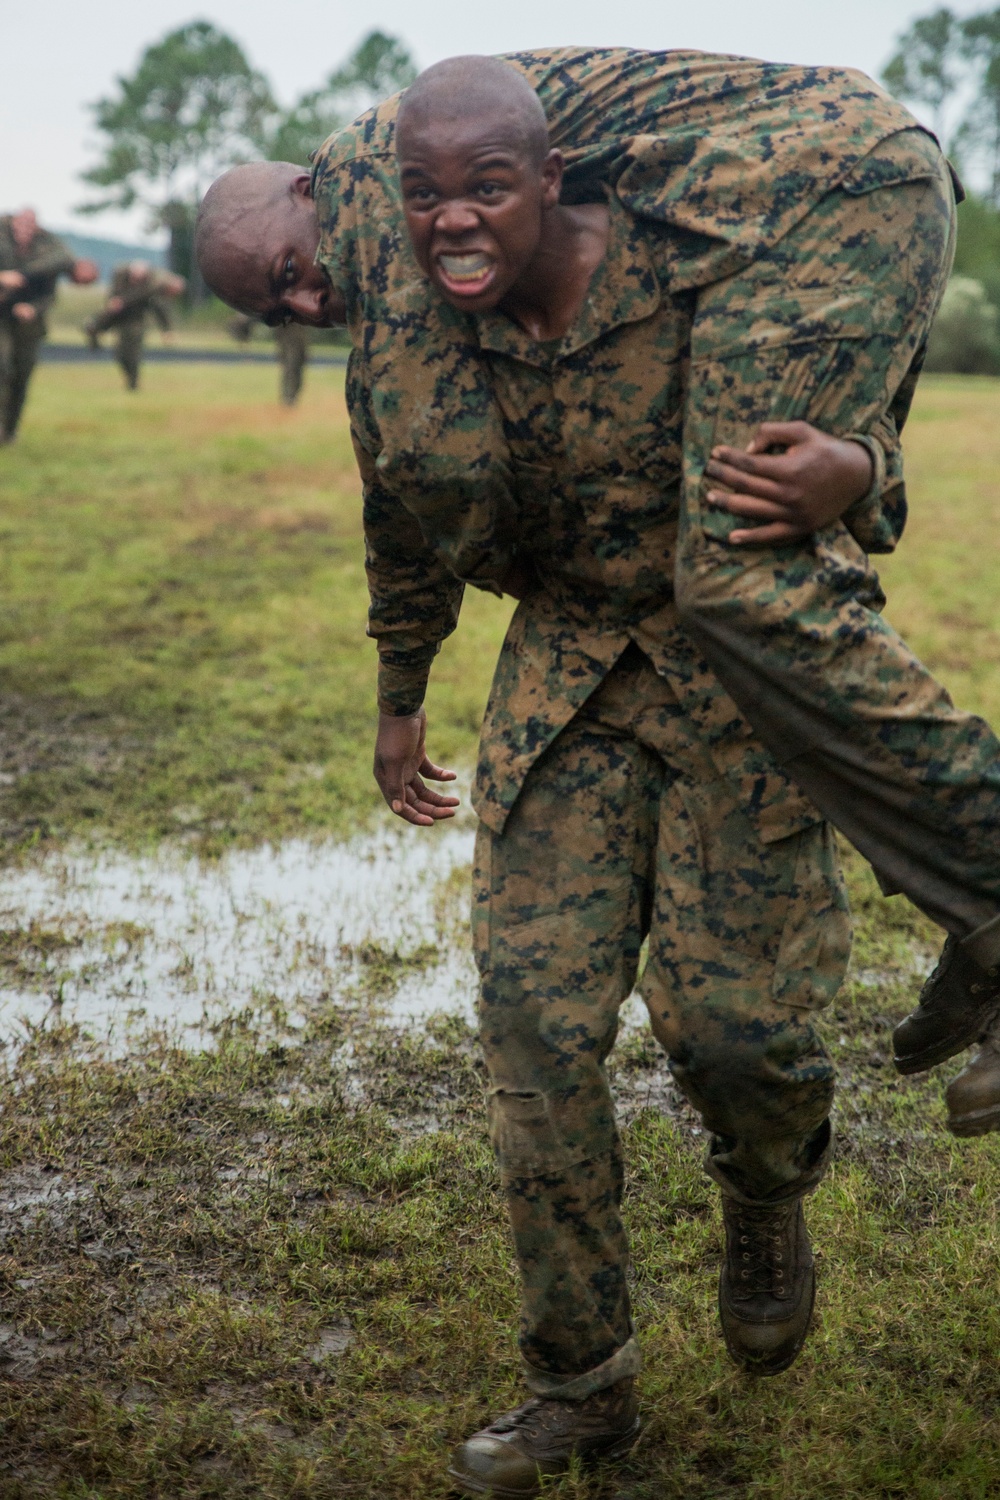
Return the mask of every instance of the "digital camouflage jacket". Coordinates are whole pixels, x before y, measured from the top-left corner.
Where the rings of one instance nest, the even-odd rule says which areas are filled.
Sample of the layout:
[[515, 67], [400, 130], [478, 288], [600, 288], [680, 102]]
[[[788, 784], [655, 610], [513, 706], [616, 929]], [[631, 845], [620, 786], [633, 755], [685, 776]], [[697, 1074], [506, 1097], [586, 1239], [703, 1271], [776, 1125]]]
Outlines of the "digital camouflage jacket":
[[[321, 229], [319, 259], [347, 300], [354, 349], [347, 387], [354, 437], [364, 483], [371, 607], [370, 630], [380, 645], [380, 704], [390, 712], [412, 712], [421, 701], [432, 656], [457, 620], [464, 580], [495, 589], [519, 546], [538, 563], [545, 586], [519, 609], [504, 648], [484, 735], [476, 804], [483, 819], [500, 827], [529, 764], [596, 685], [632, 635], [672, 678], [695, 681], [702, 670], [673, 616], [671, 577], [679, 492], [686, 342], [697, 289], [736, 271], [789, 232], [884, 139], [914, 127], [913, 117], [860, 74], [692, 54], [571, 50], [509, 58], [529, 76], [546, 107], [552, 141], [568, 158], [566, 198], [609, 198], [615, 239], [579, 320], [552, 360], [503, 316], [473, 318], [450, 309], [421, 275], [409, 250], [396, 181], [393, 132], [397, 100], [390, 100], [326, 142], [314, 165], [314, 190]], [[902, 170], [879, 160], [875, 174]], [[863, 538], [885, 548], [894, 538]]]

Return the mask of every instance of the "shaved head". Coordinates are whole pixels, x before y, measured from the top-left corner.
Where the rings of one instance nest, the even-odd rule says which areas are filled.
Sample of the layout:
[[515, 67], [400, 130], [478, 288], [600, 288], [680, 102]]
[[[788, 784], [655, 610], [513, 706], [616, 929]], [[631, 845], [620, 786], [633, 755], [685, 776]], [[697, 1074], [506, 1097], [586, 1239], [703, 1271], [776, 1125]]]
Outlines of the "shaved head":
[[397, 148], [403, 155], [410, 141], [431, 123], [464, 127], [475, 120], [489, 120], [504, 140], [517, 149], [534, 167], [542, 165], [549, 149], [548, 128], [541, 102], [526, 78], [509, 64], [488, 56], [470, 55], [446, 59], [423, 72], [402, 96], [397, 119]]
[[210, 186], [200, 207], [196, 229], [195, 250], [201, 273], [209, 287], [228, 303], [247, 281], [247, 274], [257, 267], [262, 232], [291, 209], [292, 186], [302, 169], [285, 162], [256, 162], [232, 168]]
[[256, 162], [235, 167], [221, 176], [207, 191], [199, 212], [195, 240], [197, 262], [207, 285], [228, 305], [271, 324], [294, 320], [320, 326], [343, 321], [343, 306], [333, 296], [324, 272], [314, 263], [319, 241], [319, 229], [311, 196], [309, 174], [294, 164], [283, 162]]

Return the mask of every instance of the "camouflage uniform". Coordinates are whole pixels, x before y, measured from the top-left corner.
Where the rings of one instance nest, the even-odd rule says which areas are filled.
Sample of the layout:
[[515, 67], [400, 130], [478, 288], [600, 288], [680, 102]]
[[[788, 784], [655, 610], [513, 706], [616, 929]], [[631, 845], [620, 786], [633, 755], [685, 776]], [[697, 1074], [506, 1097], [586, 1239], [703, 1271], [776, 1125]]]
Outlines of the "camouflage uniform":
[[[893, 550], [905, 523], [906, 505], [898, 440], [951, 257], [953, 189], [933, 140], [863, 75], [692, 54], [570, 50], [510, 57], [535, 85], [568, 165], [566, 197], [582, 201], [604, 182], [630, 211], [666, 228], [662, 266], [671, 290], [695, 296], [676, 595], [685, 624], [759, 733], [823, 810], [869, 858], [886, 890], [902, 890], [950, 932], [967, 934], [1000, 911], [998, 743], [983, 721], [961, 713], [879, 616], [882, 594], [866, 554]], [[346, 299], [357, 367], [351, 389], [371, 388], [381, 481], [417, 522], [403, 544], [389, 544], [371, 622], [380, 644], [382, 702], [394, 712], [416, 706], [436, 645], [457, 617], [455, 577], [496, 589], [517, 544], [523, 477], [470, 319], [448, 307], [421, 276], [408, 247], [395, 178], [393, 131], [397, 100], [390, 100], [326, 142], [316, 161], [313, 180], [321, 229], [319, 258]], [[725, 546], [734, 519], [704, 507], [702, 477], [711, 442], [739, 442], [766, 417], [801, 416], [828, 430], [865, 438], [877, 470], [871, 493], [832, 528], [796, 547], [757, 550]]]
[[[817, 1181], [827, 1161], [832, 1072], [809, 1015], [837, 989], [848, 953], [845, 905], [828, 826], [800, 788], [780, 715], [771, 756], [719, 682], [734, 647], [700, 625], [716, 596], [751, 663], [762, 620], [843, 644], [823, 668], [856, 697], [868, 671], [906, 651], [879, 618], [877, 581], [864, 552], [893, 546], [905, 516], [896, 431], [949, 262], [953, 188], [935, 145], [894, 103], [844, 76], [710, 58], [681, 89], [685, 63], [674, 57], [673, 89], [690, 103], [710, 66], [741, 84], [708, 92], [748, 116], [771, 89], [768, 147], [747, 125], [742, 176], [713, 134], [633, 142], [595, 162], [608, 187], [611, 241], [576, 324], [557, 345], [541, 347], [503, 316], [454, 313], [419, 276], [380, 197], [389, 185], [378, 111], [316, 164], [323, 258], [348, 301], [355, 346], [348, 393], [364, 485], [372, 632], [380, 643], [380, 706], [398, 714], [417, 708], [435, 650], [457, 620], [464, 580], [496, 587], [519, 547], [534, 561], [542, 584], [519, 605], [505, 641], [486, 714], [473, 801], [480, 817], [473, 909], [492, 1123], [524, 1282], [522, 1349], [535, 1392], [581, 1397], [637, 1369], [624, 1281], [627, 1253], [618, 1210], [622, 1165], [602, 1065], [647, 932], [651, 954], [642, 989], [674, 1074], [712, 1132], [707, 1166], [728, 1194], [756, 1203], [795, 1198]], [[703, 512], [700, 481], [712, 442], [741, 440], [765, 416], [803, 416], [870, 439], [877, 475], [871, 494], [809, 544], [769, 554], [769, 583], [746, 595], [737, 572], [764, 557], [725, 548], [731, 518]], [[951, 731], [958, 749], [984, 743], [985, 727], [944, 707], [928, 677], [913, 658], [909, 681], [887, 675], [881, 723], [896, 732], [918, 687], [937, 731]], [[996, 819], [989, 756], [953, 763]], [[593, 54], [567, 54], [554, 77], [569, 98]], [[906, 769], [919, 784], [918, 746], [911, 742]], [[813, 614], [798, 619], [793, 607], [803, 592]], [[708, 237], [706, 215], [733, 232]], [[776, 116], [786, 133], [774, 152]]]
[[304, 372], [308, 357], [309, 341], [309, 330], [301, 324], [287, 323], [273, 329], [281, 368], [281, 400], [287, 406], [295, 405], [301, 390]]
[[[74, 259], [62, 241], [48, 231], [39, 228], [26, 248], [19, 246], [15, 240], [10, 215], [0, 218], [0, 270], [19, 270], [27, 279], [27, 286], [14, 291], [0, 292], [0, 437], [13, 437], [18, 426], [30, 379], [46, 329], [45, 315], [54, 301], [58, 277], [73, 271]], [[35, 306], [36, 318], [26, 321], [15, 317], [11, 308], [22, 301]]]
[[167, 294], [165, 290], [167, 278], [153, 266], [139, 281], [134, 278], [129, 262], [115, 266], [109, 286], [109, 298], [121, 298], [125, 306], [116, 310], [106, 309], [87, 324], [87, 331], [93, 336], [112, 330], [117, 333], [115, 357], [125, 377], [128, 390], [138, 389], [147, 319], [152, 316], [162, 331], [169, 331], [172, 325]]

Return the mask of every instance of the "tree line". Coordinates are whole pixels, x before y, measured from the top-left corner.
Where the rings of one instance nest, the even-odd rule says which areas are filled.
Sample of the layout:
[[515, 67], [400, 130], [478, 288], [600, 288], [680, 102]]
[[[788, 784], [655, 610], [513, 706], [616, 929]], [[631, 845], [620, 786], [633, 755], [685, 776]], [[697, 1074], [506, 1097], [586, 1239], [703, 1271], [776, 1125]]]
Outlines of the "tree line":
[[[237, 41], [207, 21], [196, 21], [176, 29], [146, 48], [131, 76], [117, 78], [114, 92], [91, 107], [103, 143], [101, 158], [82, 176], [99, 194], [82, 207], [87, 212], [145, 206], [151, 226], [169, 233], [169, 264], [197, 291], [198, 280], [193, 263], [193, 230], [199, 202], [207, 185], [228, 166], [254, 158], [308, 162], [309, 154], [332, 131], [389, 94], [410, 84], [417, 71], [408, 47], [400, 40], [375, 29], [317, 86], [282, 108], [266, 75], [252, 64]], [[912, 22], [899, 38], [881, 79], [891, 93], [922, 110], [956, 163], [978, 188], [961, 210], [956, 272], [963, 280], [941, 322], [936, 359], [1000, 372], [1000, 74], [1000, 8], [961, 19], [944, 6]], [[943, 351], [947, 320], [957, 325], [947, 351]]]
[[961, 19], [945, 6], [916, 19], [899, 38], [893, 55], [882, 72], [882, 81], [893, 94], [922, 111], [965, 180], [969, 198], [960, 208], [955, 274], [933, 332], [928, 367], [972, 373], [1000, 373], [1000, 7]]
[[117, 78], [115, 92], [91, 105], [94, 121], [103, 140], [101, 160], [81, 175], [101, 195], [80, 206], [85, 214], [141, 206], [148, 211], [151, 228], [169, 232], [169, 266], [197, 288], [193, 256], [193, 232], [198, 206], [208, 184], [229, 166], [255, 159], [285, 160], [307, 165], [310, 153], [336, 128], [414, 79], [417, 70], [408, 48], [398, 39], [375, 30], [316, 88], [305, 93], [288, 108], [281, 107], [265, 74], [252, 65], [239, 43], [207, 21], [196, 21], [176, 29], [146, 49], [132, 75]]

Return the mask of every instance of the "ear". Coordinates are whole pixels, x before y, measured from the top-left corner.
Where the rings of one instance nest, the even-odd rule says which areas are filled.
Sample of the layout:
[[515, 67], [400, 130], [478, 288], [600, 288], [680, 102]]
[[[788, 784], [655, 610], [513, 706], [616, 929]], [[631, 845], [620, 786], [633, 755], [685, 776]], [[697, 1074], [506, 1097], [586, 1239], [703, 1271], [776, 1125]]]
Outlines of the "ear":
[[291, 187], [292, 195], [306, 199], [311, 200], [312, 196], [311, 189], [311, 175], [308, 173], [300, 173], [292, 180]]
[[543, 207], [547, 209], [555, 207], [559, 202], [564, 171], [564, 157], [558, 149], [552, 149], [548, 153], [543, 164], [541, 172], [543, 188]]

